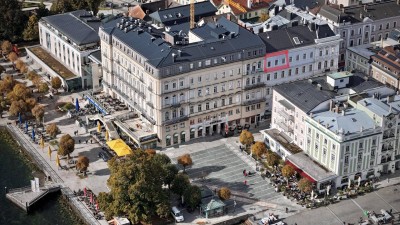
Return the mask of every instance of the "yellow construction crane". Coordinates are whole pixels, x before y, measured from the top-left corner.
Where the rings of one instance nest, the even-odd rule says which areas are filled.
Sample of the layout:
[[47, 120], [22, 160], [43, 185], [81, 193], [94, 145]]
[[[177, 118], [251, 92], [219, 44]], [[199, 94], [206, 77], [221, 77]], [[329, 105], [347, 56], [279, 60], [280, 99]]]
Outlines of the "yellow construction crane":
[[190, 0], [190, 29], [196, 28], [195, 27], [195, 11], [194, 0]]

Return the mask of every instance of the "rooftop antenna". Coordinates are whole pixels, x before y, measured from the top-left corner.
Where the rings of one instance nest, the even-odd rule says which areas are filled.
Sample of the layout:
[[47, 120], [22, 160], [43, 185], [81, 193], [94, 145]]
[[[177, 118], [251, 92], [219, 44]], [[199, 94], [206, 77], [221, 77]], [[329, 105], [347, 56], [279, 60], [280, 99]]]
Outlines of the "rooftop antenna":
[[195, 11], [194, 4], [194, 0], [190, 0], [190, 29], [194, 29], [195, 25]]

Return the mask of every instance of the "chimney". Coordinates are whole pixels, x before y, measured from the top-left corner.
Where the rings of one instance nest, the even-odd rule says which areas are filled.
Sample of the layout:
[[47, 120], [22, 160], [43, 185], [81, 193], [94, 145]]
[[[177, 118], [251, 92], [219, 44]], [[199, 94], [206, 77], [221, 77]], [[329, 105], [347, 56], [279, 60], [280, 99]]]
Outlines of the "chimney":
[[251, 9], [252, 7], [252, 0], [247, 0], [247, 8]]
[[177, 54], [173, 53], [172, 54], [172, 58], [173, 62], [175, 62], [177, 57]]
[[332, 111], [333, 107], [333, 100], [330, 100], [329, 112], [330, 111]]
[[345, 110], [342, 110], [341, 114], [344, 116], [345, 114], [346, 116]]
[[313, 118], [313, 113], [311, 111], [310, 116], [310, 118]]

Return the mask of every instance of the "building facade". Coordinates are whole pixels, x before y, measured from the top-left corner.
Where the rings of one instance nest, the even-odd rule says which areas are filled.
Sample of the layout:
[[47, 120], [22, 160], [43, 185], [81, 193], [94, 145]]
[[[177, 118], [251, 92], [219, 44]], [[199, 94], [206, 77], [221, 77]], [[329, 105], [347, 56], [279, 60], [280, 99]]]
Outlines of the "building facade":
[[[191, 139], [219, 133], [225, 129], [226, 123], [233, 127], [235, 124], [256, 123], [264, 112], [265, 102], [265, 88], [259, 77], [262, 66], [261, 58], [265, 53], [265, 47], [260, 38], [249, 31], [223, 18], [218, 21], [218, 27], [220, 34], [213, 32], [217, 26], [209, 24], [193, 29], [190, 34], [167, 34], [165, 39], [159, 38], [163, 32], [131, 18], [121, 18], [103, 26], [100, 30], [102, 56], [104, 92], [117, 97], [138, 113], [143, 120], [148, 122], [157, 134], [163, 147], [181, 143]], [[247, 63], [256, 66], [247, 67]]]
[[397, 90], [399, 90], [400, 86], [399, 82], [400, 78], [400, 45], [393, 46], [387, 46], [380, 50], [377, 54], [372, 56], [371, 71], [371, 75], [376, 79], [383, 83], [391, 86]]
[[345, 60], [346, 48], [370, 43], [371, 42], [377, 41], [388, 38], [390, 32], [400, 26], [400, 14], [398, 13], [400, 9], [400, 0], [394, 1], [382, 1], [345, 7], [338, 9], [328, 5], [323, 6], [319, 12], [317, 17], [327, 21], [329, 25], [335, 33], [340, 35], [342, 37], [343, 41], [340, 46], [339, 68], [345, 68]]
[[93, 88], [93, 84], [90, 61], [87, 56], [99, 49], [99, 43], [100, 39], [98, 35], [98, 29], [101, 24], [101, 20], [93, 16], [88, 12], [84, 10], [79, 10], [73, 12], [45, 17], [40, 20], [38, 25], [39, 29], [40, 50], [47, 52], [55, 60], [61, 63], [68, 70], [66, 73], [60, 72], [40, 60], [34, 52], [27, 49], [28, 54], [33, 59], [37, 59], [36, 63], [47, 71], [48, 75], [61, 77], [63, 85], [66, 90], [72, 90]]
[[[397, 149], [399, 142], [397, 135], [398, 106], [399, 96], [394, 96], [395, 90], [385, 86], [374, 80], [368, 79], [363, 74], [353, 74], [346, 72], [330, 73], [325, 77], [314, 78], [307, 81], [300, 81], [280, 85], [275, 88], [273, 98], [273, 109], [271, 125], [271, 129], [262, 131], [267, 145], [279, 143], [280, 148], [274, 147], [275, 151], [279, 151], [293, 165], [300, 167], [316, 181], [319, 189], [323, 189], [328, 185], [339, 188], [345, 187], [351, 182], [357, 182], [359, 178], [364, 180], [373, 176], [379, 176], [383, 173], [392, 173], [399, 168], [400, 153]], [[295, 152], [290, 145], [295, 145], [302, 149], [304, 153]]]

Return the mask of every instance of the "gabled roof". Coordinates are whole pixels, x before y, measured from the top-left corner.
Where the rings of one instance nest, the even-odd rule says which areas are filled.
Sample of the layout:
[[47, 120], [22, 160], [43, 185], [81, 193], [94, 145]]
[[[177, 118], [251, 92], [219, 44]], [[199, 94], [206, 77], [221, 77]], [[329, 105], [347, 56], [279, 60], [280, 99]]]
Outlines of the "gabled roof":
[[297, 48], [309, 45], [315, 44], [315, 40], [318, 39], [332, 36], [336, 36], [335, 35], [328, 25], [319, 25], [317, 29], [313, 32], [309, 27], [302, 25], [299, 26], [289, 27], [271, 31], [259, 34], [260, 38], [265, 42], [267, 53], [290, 49]]
[[366, 3], [368, 4], [350, 6], [343, 8], [344, 12], [338, 9], [332, 8], [336, 6], [330, 6], [326, 5], [322, 7], [319, 13], [320, 15], [325, 17], [335, 22], [340, 22], [344, 21], [356, 23], [364, 21], [367, 17], [372, 20], [381, 20], [387, 18], [395, 17], [400, 15], [400, 4], [397, 4], [396, 1], [389, 0], [387, 1], [381, 1], [374, 3]]
[[93, 16], [88, 12], [84, 10], [78, 10], [72, 12], [45, 17], [42, 18], [42, 20], [49, 24], [61, 33], [66, 36], [78, 45], [82, 45], [99, 42], [100, 40], [98, 33], [99, 28], [101, 24], [101, 20], [98, 18]]
[[[160, 10], [150, 14], [150, 17], [159, 22], [164, 23], [173, 22], [173, 21], [189, 19], [190, 15], [190, 5], [185, 5], [177, 7]], [[204, 15], [204, 16], [208, 16], [211, 14], [216, 14], [214, 13], [218, 11], [217, 10], [209, 1], [205, 1], [201, 2], [195, 3], [195, 15], [196, 17]]]
[[[145, 27], [140, 28], [135, 26], [133, 29], [127, 32], [116, 27], [116, 23], [120, 21], [120, 19], [114, 21], [103, 25], [103, 30], [118, 39], [131, 48], [136, 52], [146, 58], [148, 63], [157, 68], [165, 67], [185, 62], [193, 62], [201, 60], [209, 59], [213, 57], [219, 57], [238, 52], [244, 49], [250, 49], [254, 48], [263, 49], [264, 45], [261, 39], [256, 35], [246, 29], [239, 26], [223, 17], [217, 21], [218, 27], [214, 24], [208, 23], [206, 25], [192, 29], [193, 33], [204, 39], [203, 41], [182, 46], [178, 45], [172, 46], [161, 38], [162, 32], [153, 28], [151, 35]], [[224, 37], [214, 34], [228, 34], [235, 33], [232, 37]], [[174, 59], [173, 55], [178, 55], [179, 53], [181, 56]]]

